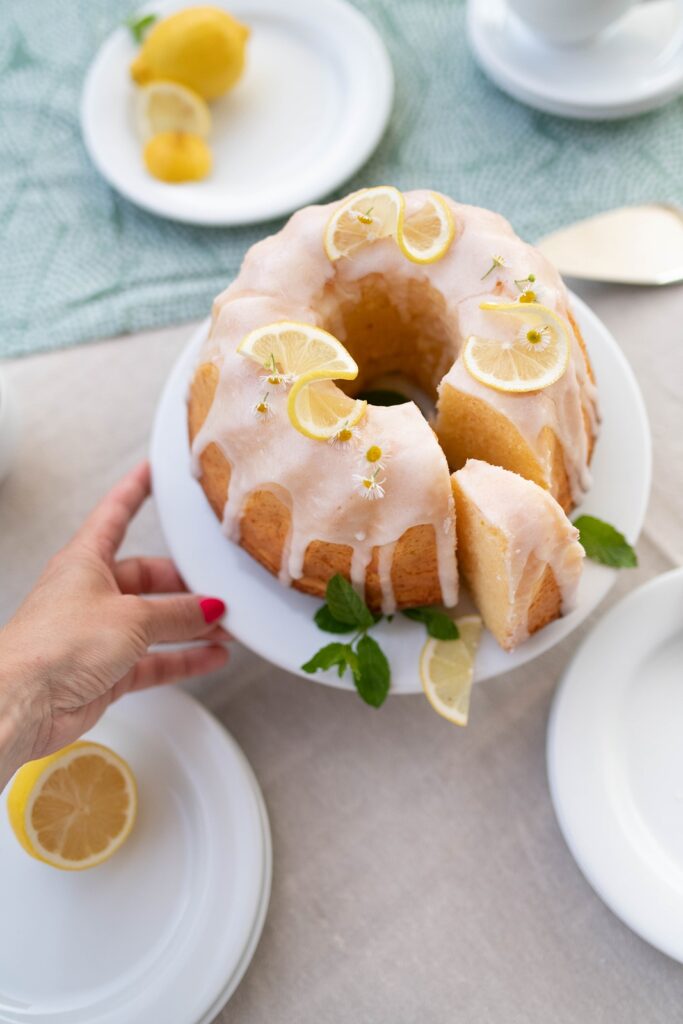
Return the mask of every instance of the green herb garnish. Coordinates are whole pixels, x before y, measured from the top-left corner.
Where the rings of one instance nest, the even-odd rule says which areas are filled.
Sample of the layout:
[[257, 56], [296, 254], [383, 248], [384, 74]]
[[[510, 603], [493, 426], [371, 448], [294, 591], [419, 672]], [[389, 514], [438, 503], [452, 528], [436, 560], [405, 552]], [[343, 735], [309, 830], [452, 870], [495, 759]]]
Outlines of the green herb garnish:
[[125, 21], [125, 25], [129, 28], [134, 38], [137, 43], [142, 43], [145, 34], [147, 30], [157, 19], [157, 14], [150, 14], [140, 17], [132, 16]]
[[367, 635], [367, 630], [382, 618], [374, 615], [346, 579], [337, 573], [328, 583], [326, 590], [326, 603], [315, 613], [315, 621], [319, 628], [328, 632], [341, 634], [355, 632], [355, 636], [347, 643], [338, 642], [329, 644], [320, 649], [302, 668], [305, 672], [311, 673], [336, 667], [340, 678], [350, 669], [359, 694], [365, 702], [374, 707], [378, 707], [385, 701], [390, 685], [390, 666], [377, 641]]
[[636, 552], [621, 533], [609, 524], [595, 517], [587, 515], [581, 515], [574, 522], [574, 526], [579, 530], [580, 540], [588, 558], [605, 565], [620, 568], [627, 568], [636, 567], [638, 563]]
[[455, 640], [459, 638], [459, 631], [457, 625], [445, 612], [433, 607], [419, 607], [404, 610], [403, 614], [411, 620], [424, 623], [429, 636], [441, 640]]

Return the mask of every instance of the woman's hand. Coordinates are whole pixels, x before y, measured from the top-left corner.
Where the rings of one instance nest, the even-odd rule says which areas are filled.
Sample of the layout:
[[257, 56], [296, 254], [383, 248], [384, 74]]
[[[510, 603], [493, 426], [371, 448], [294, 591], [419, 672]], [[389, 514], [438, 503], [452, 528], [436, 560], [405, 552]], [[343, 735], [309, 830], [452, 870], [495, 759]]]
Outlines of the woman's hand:
[[[215, 670], [225, 663], [229, 654], [223, 645], [230, 637], [216, 622], [226, 611], [221, 600], [190, 595], [171, 560], [155, 558], [114, 559], [130, 521], [150, 493], [150, 471], [146, 462], [128, 474], [99, 504], [70, 543], [49, 562], [38, 583], [0, 635], [0, 789], [20, 763], [46, 755], [71, 742], [95, 724], [109, 704], [125, 693]], [[181, 650], [148, 652], [151, 644], [188, 642], [194, 640], [209, 641], [202, 646]], [[174, 595], [148, 600], [142, 594]]]

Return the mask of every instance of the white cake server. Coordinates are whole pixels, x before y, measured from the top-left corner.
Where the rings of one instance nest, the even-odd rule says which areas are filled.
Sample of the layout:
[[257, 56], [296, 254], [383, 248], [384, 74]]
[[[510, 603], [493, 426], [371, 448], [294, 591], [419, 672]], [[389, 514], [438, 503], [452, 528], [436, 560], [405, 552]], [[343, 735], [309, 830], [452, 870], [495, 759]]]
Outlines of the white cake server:
[[592, 281], [641, 285], [663, 285], [683, 280], [683, 210], [663, 202], [644, 205], [619, 208], [572, 224], [542, 238], [536, 245], [563, 275]]

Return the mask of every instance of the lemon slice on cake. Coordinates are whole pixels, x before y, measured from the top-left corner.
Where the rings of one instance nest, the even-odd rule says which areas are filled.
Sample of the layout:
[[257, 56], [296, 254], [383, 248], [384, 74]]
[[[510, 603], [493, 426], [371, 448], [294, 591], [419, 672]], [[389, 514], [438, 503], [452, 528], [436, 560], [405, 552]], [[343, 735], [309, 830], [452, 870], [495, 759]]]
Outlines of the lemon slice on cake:
[[[482, 303], [480, 309], [494, 312], [503, 319], [511, 320], [501, 330], [502, 337], [490, 337], [470, 336], [463, 351], [464, 364], [471, 375], [485, 385], [500, 391], [517, 393], [541, 390], [556, 382], [565, 373], [569, 359], [571, 342], [567, 323], [552, 310], [538, 303]], [[492, 318], [492, 334], [495, 330], [496, 319]]]
[[354, 379], [358, 373], [358, 366], [345, 348], [333, 335], [312, 325], [301, 322], [282, 321], [267, 325], [250, 332], [238, 346], [237, 351], [262, 365], [265, 369], [289, 378], [303, 378]]
[[211, 116], [209, 108], [204, 99], [193, 90], [179, 83], [170, 81], [157, 81], [138, 89], [136, 100], [136, 118], [138, 131], [143, 141], [147, 141], [159, 133], [172, 132], [187, 132], [205, 139], [211, 131]]
[[451, 212], [445, 201], [437, 194], [431, 193], [426, 202], [414, 213], [403, 218], [399, 225], [397, 237], [398, 244], [405, 256], [413, 262], [426, 264], [435, 262], [443, 257], [453, 241], [455, 226]]
[[332, 380], [320, 380], [309, 382], [305, 379], [301, 379], [293, 386], [288, 399], [288, 415], [293, 426], [301, 433], [310, 438], [317, 440], [329, 440], [343, 434], [357, 424], [366, 412], [367, 401], [350, 398], [336, 386]]
[[324, 245], [327, 256], [332, 261], [351, 256], [361, 247], [378, 239], [397, 236], [399, 224], [403, 217], [405, 202], [402, 193], [392, 186], [380, 186], [361, 190], [351, 195], [338, 207], [329, 220], [324, 233]]
[[137, 793], [134, 775], [124, 760], [108, 748], [98, 743], [81, 741], [47, 757], [27, 763], [15, 775], [7, 801], [10, 823], [20, 843], [30, 855], [50, 865], [65, 870], [80, 870], [98, 865], [110, 858], [128, 838], [135, 820], [137, 805]]
[[433, 708], [441, 715], [457, 725], [467, 725], [475, 657], [482, 629], [481, 619], [477, 616], [466, 616], [456, 620], [460, 636], [455, 640], [441, 640], [430, 638], [425, 644], [420, 657], [420, 674], [424, 692]]

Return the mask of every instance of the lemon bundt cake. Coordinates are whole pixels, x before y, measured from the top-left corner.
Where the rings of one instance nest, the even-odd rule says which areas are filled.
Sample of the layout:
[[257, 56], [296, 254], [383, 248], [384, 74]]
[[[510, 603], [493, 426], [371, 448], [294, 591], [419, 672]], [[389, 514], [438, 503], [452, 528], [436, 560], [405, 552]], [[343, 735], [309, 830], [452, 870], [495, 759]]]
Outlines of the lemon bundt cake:
[[577, 529], [572, 525], [558, 503], [548, 491], [512, 472], [472, 458], [453, 476], [460, 569], [485, 623], [503, 648], [512, 650], [532, 634], [574, 607], [584, 556]]
[[[401, 194], [388, 188], [357, 192], [341, 202], [301, 209], [280, 232], [252, 246], [235, 281], [214, 303], [212, 326], [189, 391], [189, 428], [195, 472], [225, 532], [286, 584], [321, 597], [331, 576], [340, 571], [359, 588], [375, 611], [437, 603], [454, 606], [458, 593], [455, 515], [450, 473], [474, 456], [515, 471], [549, 491], [566, 510], [578, 502], [590, 483], [589, 464], [597, 422], [595, 383], [561, 278], [540, 253], [520, 240], [502, 217], [422, 190]], [[414, 382], [437, 403], [434, 430], [413, 403], [385, 407], [366, 404], [352, 397], [387, 374], [398, 373]], [[491, 356], [516, 354], [515, 372], [524, 373], [525, 348], [565, 353], [546, 379], [535, 378], [534, 391], [518, 380], [503, 390], [490, 384], [502, 370]], [[317, 369], [299, 372], [307, 342], [324, 352]], [[307, 425], [326, 416], [329, 429], [317, 433]], [[428, 238], [442, 232], [436, 250]]]

